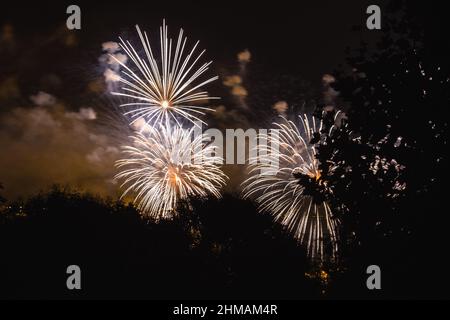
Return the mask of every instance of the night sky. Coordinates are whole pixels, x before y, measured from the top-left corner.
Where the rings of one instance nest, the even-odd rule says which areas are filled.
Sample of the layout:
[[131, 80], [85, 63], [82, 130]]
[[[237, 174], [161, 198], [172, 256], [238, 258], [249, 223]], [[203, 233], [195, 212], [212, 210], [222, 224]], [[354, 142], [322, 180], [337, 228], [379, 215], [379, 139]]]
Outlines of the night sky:
[[[343, 62], [346, 47], [356, 46], [362, 41], [372, 44], [377, 37], [377, 32], [371, 32], [364, 28], [366, 16], [365, 11], [370, 1], [355, 1], [344, 6], [334, 1], [283, 1], [271, 3], [254, 4], [250, 2], [225, 1], [221, 2], [206, 1], [160, 2], [134, 1], [123, 3], [116, 1], [97, 1], [95, 2], [80, 2], [83, 18], [81, 31], [76, 32], [81, 39], [79, 51], [84, 50], [84, 55], [93, 54], [99, 41], [115, 40], [117, 35], [132, 30], [136, 23], [152, 32], [165, 17], [173, 32], [182, 26], [193, 39], [199, 39], [210, 55], [220, 65], [232, 60], [236, 53], [246, 48], [252, 51], [255, 62], [270, 67], [301, 74], [306, 80], [317, 81], [323, 73], [332, 71], [338, 64]], [[26, 7], [7, 4], [1, 18], [2, 23], [9, 22], [17, 29], [17, 34], [32, 37], [52, 30], [64, 24], [66, 19], [65, 9], [70, 2], [49, 3], [44, 1], [37, 4], [31, 4]], [[351, 30], [355, 27], [359, 27], [359, 31]], [[384, 2], [378, 2], [382, 8]]]
[[[222, 78], [235, 72], [238, 67], [236, 55], [247, 48], [251, 53], [250, 73], [258, 82], [254, 83], [255, 99], [253, 108], [259, 110], [268, 109], [279, 100], [289, 100], [289, 95], [293, 96], [291, 104], [298, 103], [295, 95], [302, 95], [306, 85], [310, 92], [320, 92], [322, 76], [333, 71], [345, 62], [347, 50], [356, 50], [363, 41], [372, 49], [379, 35], [379, 31], [369, 31], [364, 27], [366, 2], [357, 1], [343, 8], [334, 1], [305, 2], [293, 3], [289, 1], [272, 4], [262, 4], [227, 2], [189, 1], [174, 3], [138, 1], [127, 3], [117, 1], [81, 2], [82, 22], [81, 30], [69, 31], [65, 28], [67, 2], [43, 2], [24, 6], [10, 3], [2, 10], [1, 25], [8, 27], [12, 36], [4, 41], [1, 78], [4, 82], [4, 98], [2, 111], [7, 113], [10, 108], [30, 106], [31, 98], [42, 91], [56, 97], [59, 104], [66, 112], [77, 112], [81, 108], [105, 109], [105, 101], [89, 91], [105, 70], [97, 61], [102, 54], [102, 42], [117, 41], [120, 35], [136, 43], [138, 39], [134, 27], [136, 23], [155, 36], [162, 19], [166, 19], [172, 36], [182, 27], [191, 40], [200, 40], [200, 47], [207, 49], [205, 59], [213, 60], [212, 70]], [[86, 150], [87, 143], [78, 141], [81, 137], [70, 130], [63, 130], [61, 134], [50, 134], [50, 140], [60, 139], [62, 143], [52, 147], [53, 153], [59, 153], [66, 140], [72, 141], [77, 148], [84, 147], [78, 153], [80, 159], [75, 160], [71, 153], [72, 148], [63, 148], [64, 152], [55, 157], [67, 160], [43, 160], [50, 154], [37, 143], [27, 142], [25, 147], [10, 138], [4, 138], [14, 144], [11, 152], [3, 161], [16, 167], [18, 150], [36, 148], [36, 157], [44, 162], [41, 166], [56, 161], [60, 169], [54, 171], [55, 165], [49, 165], [50, 172], [36, 169], [34, 161], [24, 163], [12, 172], [7, 172], [3, 182], [6, 194], [17, 196], [21, 193], [30, 194], [54, 182], [63, 184], [69, 181], [82, 188], [89, 184], [88, 190], [116, 195], [107, 187], [98, 185], [97, 180], [103, 180], [114, 171], [105, 170], [112, 164], [102, 166], [100, 176], [81, 163], [82, 153], [89, 155], [91, 149]], [[223, 103], [230, 105], [229, 96], [219, 81], [211, 86], [210, 90], [222, 98]], [[231, 127], [249, 127], [248, 121], [238, 122]], [[259, 121], [258, 126], [270, 124], [269, 118]], [[24, 181], [32, 180], [36, 176], [36, 183], [29, 183], [23, 188]], [[71, 170], [67, 171], [63, 162], [68, 160]], [[259, 118], [258, 111], [246, 118]], [[5, 129], [10, 135], [16, 131]], [[242, 179], [237, 176], [236, 185]]]
[[[67, 3], [42, 2], [24, 6], [8, 4], [9, 8], [2, 11], [1, 24], [6, 37], [2, 51], [3, 115], [10, 126], [3, 126], [7, 145], [11, 150], [3, 160], [7, 166], [14, 166], [15, 170], [6, 170], [2, 183], [6, 194], [15, 197], [35, 192], [53, 183], [67, 183], [103, 194], [116, 195], [115, 187], [110, 186], [110, 177], [113, 173], [112, 155], [106, 155], [106, 164], [96, 171], [82, 160], [96, 158], [92, 150], [107, 149], [111, 142], [96, 140], [92, 146], [72, 129], [50, 132], [36, 124], [35, 116], [44, 121], [46, 116], [57, 117], [60, 112], [77, 112], [82, 108], [93, 108], [96, 112], [109, 107], [103, 96], [106, 90], [91, 92], [106, 68], [97, 62], [102, 53], [102, 42], [117, 41], [120, 35], [136, 43], [135, 23], [155, 36], [162, 19], [166, 19], [172, 36], [182, 27], [191, 41], [200, 40], [200, 47], [207, 49], [205, 59], [213, 60], [212, 70], [223, 78], [238, 70], [237, 54], [247, 48], [251, 53], [250, 73], [263, 84], [254, 84], [258, 93], [253, 108], [260, 110], [268, 109], [279, 100], [288, 100], [288, 95], [302, 94], [305, 86], [311, 91], [320, 92], [322, 76], [345, 63], [346, 49], [356, 49], [362, 40], [373, 46], [380, 33], [357, 27], [365, 24], [365, 3], [359, 1], [344, 10], [334, 1], [295, 3], [286, 2], [275, 5], [227, 2], [217, 3], [199, 1], [174, 3], [136, 1], [132, 3], [101, 2], [80, 3], [82, 18], [81, 30], [69, 31], [65, 28]], [[42, 91], [56, 97], [58, 110], [55, 114], [34, 115], [32, 97]], [[34, 138], [24, 138], [23, 143], [13, 138], [19, 129], [11, 125], [15, 121], [21, 122]], [[209, 88], [226, 103], [231, 104], [228, 93], [219, 81]], [[242, 168], [231, 168], [232, 174], [237, 175], [230, 184], [239, 184]], [[87, 136], [96, 130], [91, 123], [80, 123]], [[249, 127], [248, 121], [232, 123], [232, 127]], [[246, 118], [252, 119], [260, 117], [256, 112]], [[271, 123], [268, 117], [257, 125]], [[18, 107], [22, 111], [19, 116], [15, 111], [8, 113]], [[36, 150], [34, 156], [25, 156], [31, 150]], [[56, 145], [48, 146], [46, 139], [53, 141]], [[73, 144], [74, 148], [65, 148], [66, 144]], [[46, 123], [54, 129], [54, 124]], [[44, 138], [38, 136], [49, 134]]]

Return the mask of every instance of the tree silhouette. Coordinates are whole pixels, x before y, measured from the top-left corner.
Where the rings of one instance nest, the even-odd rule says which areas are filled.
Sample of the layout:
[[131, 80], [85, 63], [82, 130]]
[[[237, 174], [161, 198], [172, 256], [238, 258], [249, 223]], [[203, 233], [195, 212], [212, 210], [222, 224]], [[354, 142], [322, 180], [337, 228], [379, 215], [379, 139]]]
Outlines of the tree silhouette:
[[[330, 128], [335, 122], [336, 111], [318, 112], [323, 118], [325, 126], [318, 155], [324, 179], [330, 191], [326, 195], [342, 223], [342, 254], [351, 272], [346, 274], [340, 288], [337, 280], [335, 295], [350, 293], [365, 295], [369, 294], [361, 280], [364, 276], [366, 267], [371, 264], [380, 264], [385, 273], [387, 286], [383, 290], [383, 297], [411, 297], [443, 295], [445, 286], [435, 281], [428, 281], [427, 277], [432, 275], [435, 266], [430, 262], [442, 253], [442, 236], [447, 228], [448, 220], [443, 208], [445, 181], [442, 174], [446, 168], [447, 158], [444, 151], [447, 145], [447, 119], [445, 111], [450, 103], [449, 69], [437, 59], [438, 55], [425, 35], [432, 31], [411, 20], [385, 19], [383, 40], [375, 54], [369, 54], [363, 47], [359, 54], [349, 59], [349, 71], [343, 70], [336, 73], [336, 83], [332, 85], [339, 93], [344, 105], [345, 116], [330, 133]], [[422, 9], [412, 5], [402, 9], [412, 17], [411, 12]], [[397, 13], [395, 6], [391, 12]]]
[[[6, 201], [6, 200], [0, 193], [0, 205], [4, 204]], [[2, 184], [0, 182], [0, 190], [3, 190], [4, 188]]]
[[[306, 278], [307, 263], [303, 252], [289, 235], [268, 216], [259, 214], [251, 204], [228, 196], [221, 200], [193, 200], [189, 208], [182, 204], [178, 215], [171, 221], [156, 221], [142, 218], [132, 206], [58, 188], [54, 188], [51, 192], [35, 196], [24, 202], [11, 203], [3, 214], [9, 218], [0, 222], [0, 283], [0, 298], [149, 298], [153, 299], [222, 298], [290, 298], [311, 297], [319, 294], [318, 283]], [[66, 268], [73, 264], [80, 266], [82, 274], [82, 291], [71, 291], [66, 289]]]

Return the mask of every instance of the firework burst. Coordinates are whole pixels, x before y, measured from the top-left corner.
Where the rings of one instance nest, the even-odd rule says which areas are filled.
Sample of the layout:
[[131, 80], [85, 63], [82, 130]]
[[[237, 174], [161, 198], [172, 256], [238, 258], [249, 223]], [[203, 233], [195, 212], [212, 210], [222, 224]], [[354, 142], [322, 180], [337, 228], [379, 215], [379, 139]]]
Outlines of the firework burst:
[[[294, 123], [283, 118], [283, 122], [274, 124], [280, 136], [266, 135], [260, 135], [259, 141], [268, 141], [266, 145], [258, 145], [256, 158], [251, 159], [255, 163], [250, 165], [250, 177], [243, 182], [243, 197], [255, 199], [261, 211], [270, 212], [274, 216], [275, 220], [286, 226], [302, 244], [306, 245], [308, 255], [313, 259], [323, 260], [327, 257], [335, 258], [337, 251], [337, 220], [333, 219], [330, 207], [324, 200], [305, 193], [305, 188], [300, 182], [299, 177], [304, 177], [319, 187], [323, 184], [319, 167], [319, 163], [315, 156], [316, 152], [314, 145], [310, 143], [314, 134], [322, 129], [322, 123], [305, 115], [300, 118], [301, 126], [297, 127]], [[279, 144], [278, 151], [271, 149], [274, 144]], [[276, 167], [271, 164], [278, 162], [280, 164]]]
[[222, 159], [214, 155], [215, 147], [207, 144], [203, 135], [193, 135], [193, 129], [188, 130], [183, 128], [160, 125], [158, 129], [149, 126], [145, 134], [137, 132], [133, 137], [133, 145], [123, 147], [124, 152], [127, 157], [117, 161], [116, 165], [121, 170], [115, 178], [124, 181], [121, 187], [128, 186], [122, 195], [124, 196], [130, 193], [135, 193], [135, 201], [144, 214], [157, 218], [170, 218], [174, 214], [177, 203], [181, 200], [187, 200], [191, 196], [204, 197], [211, 195], [220, 198], [220, 189], [225, 183], [226, 176], [217, 165]]
[[181, 28], [175, 45], [168, 36], [168, 28], [164, 21], [160, 29], [160, 55], [157, 59], [152, 50], [147, 32], [142, 32], [138, 25], [136, 28], [145, 54], [141, 57], [131, 43], [120, 38], [120, 45], [134, 66], [134, 68], [126, 65], [112, 56], [122, 67], [120, 82], [124, 85], [122, 88], [123, 92], [113, 92], [113, 94], [131, 98], [135, 101], [120, 105], [128, 110], [125, 114], [137, 119], [143, 117], [151, 124], [160, 122], [167, 123], [173, 121], [181, 127], [180, 119], [184, 119], [193, 123], [197, 121], [204, 123], [198, 116], [204, 115], [204, 111], [211, 110], [210, 108], [196, 105], [202, 101], [206, 102], [211, 99], [219, 99], [215, 97], [210, 97], [206, 91], [200, 91], [203, 86], [217, 79], [217, 76], [202, 81], [198, 80], [209, 68], [211, 61], [198, 66], [197, 65], [205, 50], [197, 54], [198, 40], [190, 50], [186, 49], [187, 38], [183, 36], [183, 32]]

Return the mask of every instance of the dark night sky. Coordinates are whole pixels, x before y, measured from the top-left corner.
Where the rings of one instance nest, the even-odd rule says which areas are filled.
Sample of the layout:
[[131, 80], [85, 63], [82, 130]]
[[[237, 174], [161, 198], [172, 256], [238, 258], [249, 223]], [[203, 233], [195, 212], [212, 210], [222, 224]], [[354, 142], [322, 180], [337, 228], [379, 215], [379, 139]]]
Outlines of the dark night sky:
[[[82, 12], [82, 30], [78, 32], [81, 39], [81, 46], [85, 51], [96, 50], [102, 41], [116, 40], [118, 34], [131, 29], [137, 23], [149, 31], [154, 33], [162, 18], [166, 18], [173, 33], [182, 26], [190, 37], [201, 40], [202, 47], [207, 48], [209, 54], [218, 64], [233, 60], [236, 53], [246, 48], [252, 52], [253, 62], [266, 66], [269, 73], [271, 68], [284, 72], [295, 73], [311, 81], [319, 81], [322, 73], [331, 72], [344, 58], [347, 46], [355, 47], [362, 41], [373, 43], [377, 36], [377, 32], [370, 32], [364, 28], [360, 31], [353, 31], [352, 27], [365, 24], [366, 15], [365, 8], [374, 1], [352, 1], [345, 4], [337, 1], [278, 1], [272, 2], [212, 1], [91, 1], [87, 2], [59, 1], [40, 1], [26, 6], [18, 2], [9, 8], [3, 8], [0, 23], [10, 22], [19, 34], [33, 35], [63, 25], [67, 17], [65, 10], [69, 4], [76, 3], [80, 5]], [[383, 9], [384, 1], [376, 1]]]
[[[214, 59], [217, 66], [234, 60], [236, 53], [247, 48], [251, 51], [254, 64], [263, 65], [269, 73], [272, 69], [281, 72], [295, 74], [313, 82], [319, 82], [322, 74], [332, 71], [345, 60], [346, 48], [357, 49], [362, 41], [370, 45], [376, 43], [380, 32], [366, 30], [365, 23], [367, 16], [365, 12], [368, 5], [377, 4], [381, 7], [382, 15], [386, 13], [388, 1], [355, 0], [343, 2], [326, 0], [310, 1], [203, 1], [144, 1], [140, 0], [118, 1], [50, 1], [46, 0], [25, 5], [20, 2], [10, 2], [2, 7], [0, 15], [0, 24], [11, 23], [19, 34], [32, 36], [65, 24], [67, 16], [65, 12], [68, 5], [75, 3], [81, 7], [82, 15], [82, 30], [77, 32], [81, 39], [80, 48], [84, 50], [83, 54], [97, 55], [99, 43], [110, 40], [116, 40], [117, 36], [129, 30], [134, 36], [134, 25], [139, 24], [146, 30], [154, 33], [164, 17], [167, 19], [172, 34], [182, 26], [192, 39], [199, 39], [208, 52], [208, 58]], [[412, 5], [418, 20], [426, 20], [425, 24], [430, 26], [430, 36], [440, 39], [443, 32], [438, 15], [441, 11], [436, 4], [427, 4]]]
[[[274, 85], [279, 96], [259, 104], [254, 103], [254, 108], [266, 108], [271, 111], [271, 105], [280, 100], [290, 100], [284, 94], [304, 90], [296, 83], [285, 86], [285, 80], [308, 80], [314, 89], [321, 89], [321, 78], [326, 73], [331, 73], [345, 61], [347, 48], [358, 49], [362, 41], [374, 46], [380, 35], [380, 31], [370, 31], [365, 28], [367, 5], [375, 3], [381, 6], [382, 15], [387, 14], [386, 1], [345, 1], [304, 1], [174, 1], [50, 1], [46, 0], [30, 4], [14, 1], [3, 4], [0, 13], [0, 31], [4, 32], [5, 24], [13, 27], [14, 49], [10, 50], [0, 42], [0, 119], [0, 137], [11, 151], [9, 157], [5, 157], [3, 168], [14, 167], [16, 171], [6, 170], [1, 181], [11, 193], [24, 190], [10, 185], [11, 181], [20, 186], [27, 180], [26, 186], [43, 185], [69, 173], [73, 175], [65, 180], [81, 185], [86, 181], [90, 186], [97, 177], [102, 181], [111, 176], [111, 172], [98, 173], [106, 168], [113, 169], [112, 165], [99, 168], [85, 167], [85, 154], [91, 155], [97, 145], [86, 142], [92, 132], [81, 123], [77, 124], [85, 129], [86, 137], [70, 130], [53, 132], [54, 123], [66, 122], [67, 118], [60, 119], [59, 113], [52, 109], [32, 108], [32, 97], [42, 90], [57, 98], [57, 105], [65, 112], [78, 112], [81, 107], [95, 107], [89, 85], [102, 77], [104, 69], [99, 66], [99, 58], [102, 54], [102, 42], [117, 41], [119, 35], [138, 44], [134, 25], [138, 24], [155, 39], [163, 17], [167, 20], [170, 36], [174, 37], [180, 27], [184, 28], [190, 44], [199, 38], [201, 47], [207, 50], [205, 60], [213, 59], [212, 72], [221, 76], [234, 72], [238, 67], [236, 54], [247, 48], [252, 53], [248, 73], [267, 82], [256, 91], [248, 90], [255, 96], [267, 96], [266, 88]], [[434, 5], [428, 4], [414, 8], [418, 20], [426, 20], [427, 34], [438, 40], [430, 43], [443, 43], [444, 36], [435, 13], [439, 11]], [[67, 31], [65, 25], [67, 17], [66, 8], [71, 4], [79, 4], [82, 14], [81, 31]], [[62, 42], [73, 32], [77, 45], [69, 46]], [[23, 141], [17, 138], [18, 131], [37, 140]], [[225, 90], [220, 81], [210, 91]], [[38, 115], [41, 121], [48, 120], [44, 125], [36, 125]], [[227, 105], [226, 94], [216, 94], [224, 98], [221, 103]], [[51, 161], [44, 160], [50, 153], [56, 158]], [[53, 141], [58, 138], [54, 147], [44, 139]], [[2, 123], [16, 124], [12, 128]], [[445, 52], [436, 51], [446, 58]], [[279, 74], [287, 77], [280, 81]], [[60, 166], [55, 172], [55, 163]], [[51, 172], [42, 169], [45, 165]], [[34, 161], [33, 156], [43, 162]], [[25, 159], [31, 163], [21, 163]], [[62, 154], [54, 153], [58, 149]]]
[[[102, 52], [102, 42], [117, 41], [119, 35], [138, 44], [134, 25], [138, 24], [158, 42], [157, 32], [163, 18], [167, 19], [170, 34], [173, 38], [181, 26], [185, 29], [189, 45], [198, 38], [201, 47], [207, 50], [205, 58], [214, 60], [212, 73], [222, 75], [237, 68], [237, 53], [248, 48], [252, 55], [251, 69], [269, 80], [273, 77], [275, 85], [281, 86], [273, 75], [280, 74], [309, 81], [319, 86], [323, 74], [331, 72], [344, 58], [347, 45], [357, 47], [361, 39], [372, 43], [378, 32], [352, 31], [352, 26], [365, 23], [367, 5], [359, 0], [345, 7], [333, 1], [261, 2], [226, 1], [222, 2], [210, 1], [113, 1], [41, 1], [28, 4], [17, 2], [4, 3], [0, 15], [0, 29], [7, 25], [12, 25], [14, 48], [10, 53], [0, 46], [0, 58], [0, 105], [0, 142], [4, 150], [10, 150], [0, 163], [5, 170], [0, 173], [0, 181], [5, 187], [6, 195], [26, 194], [54, 182], [88, 187], [95, 192], [113, 188], [113, 194], [118, 189], [109, 182], [114, 173], [112, 161], [104, 151], [112, 142], [105, 138], [87, 121], [68, 122], [65, 114], [78, 111], [82, 107], [96, 107], [91, 94], [87, 93], [90, 83], [101, 77], [104, 71], [97, 62]], [[68, 31], [65, 27], [67, 17], [66, 8], [71, 4], [78, 4], [81, 9], [81, 31]], [[32, 108], [32, 98], [41, 90], [56, 97], [57, 105], [53, 108]], [[63, 42], [72, 33], [76, 35], [76, 45], [68, 46]], [[101, 154], [102, 166], [95, 166], [87, 159], [95, 159]], [[275, 100], [262, 107], [270, 109]], [[90, 136], [101, 137], [92, 143]], [[24, 190], [24, 186], [30, 186], [30, 190]], [[219, 81], [216, 86], [222, 87]]]

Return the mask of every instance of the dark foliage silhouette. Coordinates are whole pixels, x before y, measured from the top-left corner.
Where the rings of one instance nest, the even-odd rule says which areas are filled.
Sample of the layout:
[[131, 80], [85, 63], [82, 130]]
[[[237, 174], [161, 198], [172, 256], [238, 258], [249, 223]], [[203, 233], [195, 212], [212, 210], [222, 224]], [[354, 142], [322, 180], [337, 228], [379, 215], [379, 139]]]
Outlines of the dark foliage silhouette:
[[[324, 192], [342, 223], [342, 254], [345, 266], [352, 271], [337, 275], [331, 294], [337, 297], [354, 296], [371, 296], [361, 279], [368, 264], [379, 264], [385, 276], [382, 297], [432, 297], [447, 296], [445, 280], [436, 270], [440, 258], [445, 250], [444, 237], [449, 221], [444, 209], [445, 172], [448, 162], [446, 154], [448, 119], [445, 115], [450, 103], [449, 69], [426, 36], [434, 31], [411, 20], [393, 20], [385, 19], [383, 40], [375, 54], [369, 54], [362, 48], [358, 55], [349, 59], [350, 71], [342, 70], [336, 74], [337, 81], [333, 86], [340, 94], [346, 116], [332, 134], [327, 133], [334, 120], [335, 110], [324, 114], [319, 109], [318, 115], [324, 118], [325, 128], [318, 156], [324, 177], [330, 192]], [[410, 17], [423, 8], [410, 5], [405, 7]], [[395, 13], [397, 8], [393, 7], [391, 12]]]
[[[0, 262], [0, 297], [5, 298], [150, 298], [155, 299], [172, 298], [299, 298], [318, 294], [316, 283], [305, 278], [307, 267], [303, 252], [290, 237], [267, 216], [260, 215], [250, 203], [228, 197], [222, 200], [193, 201], [193, 207], [188, 210], [183, 204], [178, 216], [171, 221], [152, 221], [141, 218], [133, 207], [55, 188], [52, 192], [31, 198], [23, 203], [12, 204], [3, 210], [0, 228], [0, 250], [2, 254]], [[66, 267], [73, 264], [79, 265], [82, 271], [82, 291], [69, 291], [66, 287]]]

